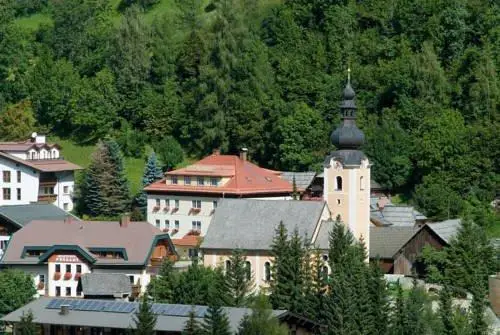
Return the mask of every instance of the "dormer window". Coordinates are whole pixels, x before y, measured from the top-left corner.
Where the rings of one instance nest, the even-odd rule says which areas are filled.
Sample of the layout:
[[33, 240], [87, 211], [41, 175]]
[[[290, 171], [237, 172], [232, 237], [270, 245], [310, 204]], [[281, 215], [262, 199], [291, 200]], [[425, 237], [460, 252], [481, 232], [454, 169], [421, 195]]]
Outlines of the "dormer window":
[[217, 178], [213, 177], [211, 179], [211, 185], [213, 186], [217, 186], [218, 182]]
[[189, 176], [185, 176], [184, 179], [184, 184], [187, 185], [191, 185], [191, 177]]
[[172, 184], [177, 185], [178, 183], [178, 177], [176, 176], [172, 176], [171, 179]]

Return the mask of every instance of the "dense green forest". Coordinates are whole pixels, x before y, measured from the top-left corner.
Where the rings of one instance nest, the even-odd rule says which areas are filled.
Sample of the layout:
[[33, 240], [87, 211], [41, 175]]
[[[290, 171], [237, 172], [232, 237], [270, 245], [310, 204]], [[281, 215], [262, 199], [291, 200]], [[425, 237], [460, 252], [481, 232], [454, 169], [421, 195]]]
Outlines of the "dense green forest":
[[176, 140], [190, 157], [200, 157], [218, 146], [226, 153], [234, 153], [242, 146], [248, 147], [253, 160], [265, 167], [299, 171], [319, 168], [325, 154], [332, 149], [328, 136], [339, 121], [338, 108], [347, 67], [351, 68], [360, 111], [358, 123], [367, 136], [365, 150], [373, 163], [373, 178], [415, 204], [432, 218], [443, 219], [471, 212], [481, 224], [491, 227], [500, 225], [489, 204], [500, 190], [500, 77], [500, 5], [495, 0], [290, 0], [276, 1], [254, 0], [68, 0], [0, 0], [0, 138], [9, 139], [29, 134], [33, 125], [51, 134], [83, 144], [92, 144], [109, 135], [117, 140], [126, 156], [144, 158], [146, 145], [154, 146], [168, 136]]

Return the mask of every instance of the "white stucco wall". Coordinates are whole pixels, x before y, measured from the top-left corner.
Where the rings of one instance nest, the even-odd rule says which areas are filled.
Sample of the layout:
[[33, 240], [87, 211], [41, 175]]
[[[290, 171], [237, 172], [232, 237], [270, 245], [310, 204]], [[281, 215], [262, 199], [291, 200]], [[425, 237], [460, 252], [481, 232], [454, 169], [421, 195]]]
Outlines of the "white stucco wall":
[[[60, 208], [68, 211], [72, 210], [74, 206], [73, 204], [72, 195], [74, 188], [74, 175], [73, 171], [64, 171], [56, 173], [56, 176], [58, 181], [54, 188], [54, 193], [58, 195], [56, 202], [53, 204]], [[64, 208], [66, 203], [68, 208]], [[64, 191], [66, 186], [67, 192]]]
[[[39, 173], [35, 170], [26, 166], [9, 160], [4, 158], [0, 157], [0, 205], [14, 205], [27, 204], [31, 202], [35, 202], [38, 200], [39, 178]], [[7, 200], [3, 199], [3, 188], [7, 188], [7, 187], [11, 189], [11, 199]], [[10, 183], [3, 183], [3, 171], [10, 171], [11, 176]], [[21, 171], [21, 183], [17, 183], [17, 171]], [[17, 200], [17, 188], [21, 188], [21, 200]]]
[[[61, 296], [66, 296], [66, 289], [67, 287], [71, 288], [71, 297], [77, 297], [76, 291], [78, 282], [75, 278], [76, 270], [77, 265], [82, 265], [81, 274], [92, 272], [86, 262], [81, 261], [77, 262], [63, 262], [55, 261], [53, 262], [48, 262], [47, 266], [48, 272], [48, 282], [46, 279], [46, 283], [48, 286], [48, 296], [56, 296], [56, 287], [61, 287]], [[61, 268], [61, 277], [58, 281], [54, 279], [54, 275], [57, 263]], [[67, 280], [63, 279], [66, 272], [66, 265], [71, 266], [71, 279]]]

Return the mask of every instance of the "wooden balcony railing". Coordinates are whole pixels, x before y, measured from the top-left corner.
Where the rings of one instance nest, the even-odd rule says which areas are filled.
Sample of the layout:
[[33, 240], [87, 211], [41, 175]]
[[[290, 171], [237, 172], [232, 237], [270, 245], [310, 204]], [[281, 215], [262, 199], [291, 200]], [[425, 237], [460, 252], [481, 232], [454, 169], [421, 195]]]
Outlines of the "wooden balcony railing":
[[52, 203], [56, 201], [57, 199], [57, 195], [55, 194], [42, 194], [38, 196], [38, 202], [43, 202]]

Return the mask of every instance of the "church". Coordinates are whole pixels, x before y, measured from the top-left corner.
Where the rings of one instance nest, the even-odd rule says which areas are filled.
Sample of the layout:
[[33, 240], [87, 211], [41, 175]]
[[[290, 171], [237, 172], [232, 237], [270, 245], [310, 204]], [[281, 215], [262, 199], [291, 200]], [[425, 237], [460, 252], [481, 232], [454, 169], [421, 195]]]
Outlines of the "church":
[[204, 265], [214, 267], [221, 266], [226, 268], [231, 266], [229, 258], [234, 249], [244, 250], [249, 275], [253, 275], [257, 287], [267, 287], [271, 278], [271, 266], [273, 259], [271, 252], [272, 241], [276, 227], [282, 222], [290, 234], [296, 229], [302, 237], [322, 251], [325, 262], [324, 271], [328, 271], [327, 256], [329, 234], [336, 220], [343, 222], [357, 239], [363, 239], [369, 251], [370, 239], [370, 164], [368, 158], [360, 149], [365, 140], [364, 133], [356, 126], [357, 108], [355, 102], [355, 93], [351, 85], [349, 70], [347, 83], [343, 92], [343, 99], [340, 105], [341, 123], [331, 134], [331, 143], [338, 149], [326, 156], [324, 163], [323, 177], [323, 200], [315, 201], [268, 200], [262, 199], [223, 199], [214, 213], [201, 247]]

